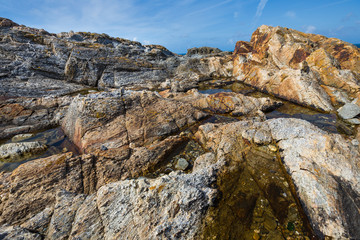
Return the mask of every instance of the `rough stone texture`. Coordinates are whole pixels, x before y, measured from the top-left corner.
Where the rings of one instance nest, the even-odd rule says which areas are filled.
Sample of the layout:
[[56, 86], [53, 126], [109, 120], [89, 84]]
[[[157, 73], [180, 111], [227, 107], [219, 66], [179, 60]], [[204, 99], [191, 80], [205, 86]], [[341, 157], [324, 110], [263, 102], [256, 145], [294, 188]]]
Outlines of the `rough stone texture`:
[[96, 195], [94, 194], [89, 196], [84, 200], [82, 204], [78, 209], [75, 216], [72, 227], [69, 239], [94, 239], [92, 240], [100, 239], [104, 239], [104, 230], [102, 220], [100, 216], [100, 213], [98, 209], [96, 199]]
[[92, 168], [93, 160], [90, 156], [78, 157], [73, 158], [71, 153], [55, 155], [50, 157], [31, 161], [21, 165], [11, 173], [0, 173], [0, 190], [2, 198], [0, 204], [0, 224], [19, 224], [23, 223], [37, 214], [43, 211], [45, 208], [50, 207], [55, 203], [55, 194], [58, 189], [64, 189], [68, 191], [82, 193], [88, 193], [95, 190], [96, 186], [96, 176]]
[[[130, 180], [109, 184], [98, 190], [97, 197], [98, 206], [104, 225], [105, 239], [131, 238], [144, 239], [170, 239], [174, 238], [181, 239], [192, 239], [199, 229], [201, 225], [201, 221], [205, 214], [207, 209], [212, 203], [214, 199], [216, 191], [210, 187], [214, 179], [214, 172], [203, 172], [191, 174], [172, 173], [169, 175], [154, 180], [146, 179]], [[133, 200], [128, 200], [131, 195]]]
[[225, 53], [221, 56], [205, 55], [196, 55], [189, 57], [183, 57], [179, 65], [175, 71], [175, 76], [168, 83], [164, 82], [161, 86], [164, 88], [170, 88], [174, 92], [182, 92], [188, 90], [197, 86], [199, 82], [210, 79], [217, 78], [231, 78], [233, 70], [233, 61], [232, 57], [230, 53]]
[[187, 56], [199, 55], [203, 55], [216, 54], [222, 53], [222, 51], [221, 50], [217, 48], [207, 47], [202, 47], [198, 48], [192, 48], [187, 50]]
[[294, 182], [297, 187], [297, 191], [311, 219], [314, 229], [319, 233], [337, 238], [344, 238], [346, 237], [354, 239], [360, 238], [360, 232], [358, 228], [360, 219], [360, 215], [358, 211], [360, 204], [359, 200], [360, 192], [360, 166], [358, 160], [360, 157], [359, 151], [351, 143], [340, 136], [335, 134], [330, 135], [322, 131], [305, 121], [292, 119], [286, 120], [282, 119], [268, 120], [268, 122], [273, 138], [277, 140], [279, 148], [283, 150], [281, 153], [285, 165]]
[[56, 202], [47, 234], [46, 239], [68, 239], [76, 213], [78, 209], [85, 199], [86, 195], [70, 193], [65, 191], [59, 191], [56, 195]]
[[[55, 202], [55, 193], [59, 188], [76, 193], [92, 193], [105, 184], [127, 178], [133, 178], [145, 175], [166, 157], [176, 147], [186, 141], [186, 137], [176, 136], [169, 136], [184, 127], [207, 115], [188, 104], [163, 98], [152, 92], [129, 92], [123, 95], [119, 92], [96, 94], [83, 97], [77, 97], [72, 104], [64, 122], [64, 126], [71, 138], [85, 150], [93, 153], [98, 156], [84, 155], [77, 157], [71, 157], [71, 154], [57, 155], [48, 158], [35, 160], [22, 165], [10, 174], [3, 173], [1, 180], [1, 193], [4, 197], [0, 204], [1, 213], [0, 222], [12, 224], [24, 222]], [[76, 133], [74, 129], [78, 131], [86, 130], [85, 137], [80, 137], [81, 142], [76, 142]], [[131, 129], [129, 136], [126, 129]]]
[[350, 119], [355, 117], [360, 114], [360, 106], [359, 106], [356, 104], [351, 103], [347, 103], [342, 107], [338, 109], [338, 112], [340, 116], [344, 119]]
[[167, 90], [159, 93], [164, 97], [170, 98], [189, 103], [196, 107], [200, 109], [207, 110], [214, 113], [221, 114], [229, 114], [233, 116], [237, 116], [256, 117], [265, 118], [264, 112], [268, 111], [273, 110], [282, 105], [282, 103], [278, 101], [275, 101], [269, 98], [257, 98], [243, 95], [238, 93], [230, 92], [222, 92], [214, 94], [201, 94], [195, 89], [187, 91], [186, 93], [173, 93]]
[[154, 92], [144, 91], [139, 92], [135, 91], [115, 91], [111, 93], [92, 94], [85, 97], [77, 97], [71, 104], [62, 125], [65, 132], [82, 151], [89, 152], [96, 152], [101, 149], [101, 146], [105, 146], [109, 155], [112, 150], [127, 149], [131, 142], [133, 147], [137, 147], [152, 143], [178, 131], [182, 128], [190, 125], [207, 115], [188, 104], [173, 100], [163, 98]]
[[15, 226], [9, 226], [3, 225], [5, 226], [0, 226], [0, 239], [5, 240], [39, 240], [43, 239], [41, 235], [36, 233], [33, 233], [23, 228]]
[[[280, 225], [292, 220], [290, 193], [286, 188], [287, 183], [274, 181], [278, 176], [278, 171], [270, 154], [258, 147], [246, 144], [253, 142], [260, 145], [276, 141], [284, 163], [298, 190], [298, 194], [316, 232], [320, 236], [346, 237], [358, 238], [357, 225], [357, 214], [359, 190], [359, 167], [356, 161], [359, 157], [357, 147], [339, 135], [326, 133], [305, 121], [297, 119], [274, 119], [263, 122], [242, 121], [228, 124], [203, 124], [196, 136], [199, 140], [210, 152], [201, 156], [195, 160], [193, 173], [189, 174], [174, 173], [151, 180], [143, 178], [116, 182], [116, 177], [112, 179], [113, 183], [106, 184], [102, 164], [111, 164], [109, 159], [95, 160], [89, 156], [81, 158], [64, 155], [37, 160], [22, 165], [12, 173], [0, 175], [2, 199], [0, 205], [2, 223], [16, 224], [25, 223], [21, 226], [31, 226], [35, 229], [45, 229], [39, 218], [48, 219], [51, 213], [45, 214], [45, 208], [55, 208], [51, 223], [47, 226], [47, 236], [89, 239], [91, 234], [100, 238], [111, 239], [125, 236], [150, 239], [176, 236], [180, 238], [200, 236], [204, 239], [202, 222], [210, 216], [217, 217], [210, 214], [207, 209], [213, 205], [218, 195], [212, 185], [216, 180], [223, 184], [238, 175], [242, 183], [249, 175], [258, 180], [248, 183], [249, 187], [258, 191], [239, 199], [229, 196], [230, 206], [244, 206], [240, 223], [246, 225], [252, 210], [256, 212], [261, 202], [269, 202], [264, 215], [267, 220], [263, 223], [272, 235], [276, 234], [276, 224], [273, 219], [280, 219]], [[233, 184], [220, 185], [220, 190], [227, 194]], [[77, 194], [61, 192], [55, 200], [56, 192], [60, 187]], [[271, 190], [275, 187], [281, 190], [274, 196]], [[137, 156], [141, 158], [146, 157], [145, 152], [139, 152]], [[228, 214], [229, 219], [236, 219], [237, 214]], [[62, 222], [54, 215], [69, 219]], [[271, 210], [271, 207], [278, 204], [277, 211]], [[86, 197], [80, 193], [95, 193]], [[238, 194], [245, 190], [233, 189]], [[282, 206], [289, 209], [288, 216]], [[244, 163], [248, 164], [244, 171], [242, 167]], [[115, 172], [120, 170], [109, 166]], [[206, 232], [214, 234], [215, 229]], [[260, 169], [263, 174], [256, 176]], [[253, 226], [258, 226], [256, 222], [252, 222]], [[222, 234], [229, 231], [217, 231]], [[265, 195], [257, 195], [263, 191]]]
[[8, 143], [0, 146], [0, 161], [7, 162], [21, 161], [24, 157], [27, 157], [41, 152], [46, 150], [47, 146], [39, 142], [23, 142], [19, 143]]
[[48, 226], [49, 226], [54, 209], [52, 208], [45, 208], [43, 211], [37, 214], [26, 222], [22, 224], [21, 223], [21, 227], [27, 229], [31, 229], [31, 230], [41, 234], [44, 235], [46, 234]]
[[65, 115], [66, 110], [72, 99], [72, 96], [59, 97], [47, 96], [49, 97], [35, 98], [19, 98], [0, 101], [0, 139], [5, 139], [18, 134], [41, 130], [59, 125], [61, 120]]
[[[312, 237], [311, 231], [304, 233], [304, 223], [301, 218], [287, 181], [280, 164], [276, 159], [276, 155], [268, 150], [268, 146], [259, 146], [250, 139], [244, 138], [246, 132], [254, 132], [255, 125], [259, 127], [262, 123], [251, 121], [240, 121], [235, 123], [223, 124], [206, 124], [201, 126], [195, 136], [209, 152], [197, 158], [194, 164], [195, 170], [199, 167], [209, 166], [215, 162], [214, 166], [218, 169], [217, 185], [222, 194], [215, 208], [210, 208], [208, 214], [204, 220], [203, 228], [196, 239], [270, 239], [274, 236], [281, 235], [284, 239], [291, 238], [293, 233], [285, 230], [289, 222], [294, 223], [299, 238]], [[266, 131], [265, 127], [262, 131]]]
[[345, 101], [350, 101], [357, 97], [360, 88], [359, 81], [360, 77], [359, 73], [360, 65], [358, 60], [360, 57], [360, 50], [353, 45], [332, 38], [328, 38], [318, 35], [302, 33], [291, 29], [279, 27], [271, 27], [263, 25], [256, 30], [253, 34], [250, 42], [239, 41], [236, 45], [234, 53], [234, 77], [263, 91], [300, 104], [313, 107], [327, 111], [331, 111]]
[[[337, 134], [328, 134], [308, 122], [298, 119], [284, 119], [280, 118], [266, 121], [262, 123], [245, 121], [223, 125], [206, 124], [200, 127], [197, 137], [201, 142], [206, 143], [207, 148], [219, 151], [224, 151], [224, 147], [220, 147], [221, 143], [229, 149], [240, 136], [248, 141], [260, 144], [267, 144], [269, 140], [276, 141], [283, 162], [296, 187], [298, 195], [316, 233], [319, 237], [330, 236], [337, 238], [347, 238], [356, 239], [360, 237], [358, 228], [360, 216], [358, 211], [360, 204], [359, 200], [360, 192], [360, 166], [358, 161], [360, 157], [358, 146], [353, 145], [350, 141]], [[257, 139], [259, 132], [267, 137], [262, 140]]]
[[162, 46], [150, 45], [144, 46], [137, 42], [118, 38], [114, 38], [104, 34], [89, 33], [85, 32], [52, 34], [45, 31], [18, 25], [7, 19], [2, 19], [0, 25], [0, 42], [1, 66], [0, 73], [1, 95], [9, 97], [18, 96], [39, 96], [62, 93], [77, 91], [84, 88], [77, 84], [84, 84], [89, 86], [112, 87], [117, 87], [134, 83], [138, 83], [162, 81], [171, 75], [172, 68], [176, 67], [175, 55]]

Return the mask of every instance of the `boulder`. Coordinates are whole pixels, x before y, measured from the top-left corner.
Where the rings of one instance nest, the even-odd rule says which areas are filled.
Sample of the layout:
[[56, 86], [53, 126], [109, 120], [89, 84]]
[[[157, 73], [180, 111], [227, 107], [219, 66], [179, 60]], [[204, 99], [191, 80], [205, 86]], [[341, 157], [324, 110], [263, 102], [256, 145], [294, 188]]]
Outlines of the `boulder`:
[[195, 238], [196, 234], [201, 230], [201, 221], [205, 216], [207, 208], [212, 205], [215, 197], [216, 190], [210, 187], [215, 177], [213, 170], [208, 172], [188, 174], [174, 173], [154, 180], [146, 179], [128, 180], [107, 185], [100, 189], [97, 194], [98, 207], [104, 226], [104, 236], [106, 239], [129, 238], [148, 239], [163, 238]]
[[233, 74], [237, 79], [255, 87], [261, 91], [266, 92], [287, 100], [303, 105], [326, 111], [331, 111], [339, 107], [340, 103], [348, 102], [357, 97], [360, 88], [359, 81], [360, 77], [359, 72], [360, 67], [359, 63], [360, 53], [359, 49], [352, 45], [339, 40], [318, 35], [302, 33], [291, 29], [279, 27], [272, 27], [263, 25], [256, 30], [253, 34], [250, 42], [245, 42], [241, 41], [237, 42], [234, 53], [234, 67]]
[[358, 104], [350, 103], [348, 103], [346, 104], [337, 110], [340, 116], [344, 119], [350, 119], [355, 117], [360, 114], [360, 106], [356, 105]]

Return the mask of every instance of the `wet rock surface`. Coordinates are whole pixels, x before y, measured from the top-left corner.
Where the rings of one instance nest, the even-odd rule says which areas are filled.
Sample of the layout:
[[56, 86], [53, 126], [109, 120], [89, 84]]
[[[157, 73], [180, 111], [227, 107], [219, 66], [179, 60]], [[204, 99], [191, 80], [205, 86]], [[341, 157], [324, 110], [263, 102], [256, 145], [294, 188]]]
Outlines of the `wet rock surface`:
[[11, 162], [18, 161], [29, 156], [39, 153], [45, 150], [46, 150], [47, 146], [38, 142], [25, 142], [21, 143], [11, 143], [5, 144], [0, 146], [0, 161], [7, 162]]
[[[179, 56], [158, 45], [143, 45], [136, 42], [95, 33], [75, 32], [56, 34], [19, 25], [7, 19], [0, 18], [0, 140], [0, 149], [12, 145], [23, 146], [37, 143], [49, 146], [45, 152], [16, 163], [1, 163], [0, 170], [0, 239], [322, 239], [328, 237], [358, 239], [360, 182], [359, 164], [360, 136], [357, 108], [359, 101], [359, 50], [342, 41], [283, 28], [261, 27], [254, 33], [251, 42], [237, 42], [234, 54], [207, 47], [190, 49], [186, 56]], [[296, 103], [294, 104], [257, 91], [257, 89]]]

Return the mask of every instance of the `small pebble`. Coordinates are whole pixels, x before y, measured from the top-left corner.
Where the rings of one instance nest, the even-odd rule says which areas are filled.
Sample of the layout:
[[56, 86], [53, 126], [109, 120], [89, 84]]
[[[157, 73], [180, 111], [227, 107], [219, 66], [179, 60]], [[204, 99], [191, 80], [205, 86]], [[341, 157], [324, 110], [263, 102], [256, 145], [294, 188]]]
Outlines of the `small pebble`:
[[185, 170], [189, 165], [189, 163], [185, 160], [187, 159], [181, 158], [180, 157], [175, 166], [176, 169], [181, 170]]
[[276, 152], [277, 151], [277, 147], [273, 145], [268, 145], [269, 150], [273, 152]]

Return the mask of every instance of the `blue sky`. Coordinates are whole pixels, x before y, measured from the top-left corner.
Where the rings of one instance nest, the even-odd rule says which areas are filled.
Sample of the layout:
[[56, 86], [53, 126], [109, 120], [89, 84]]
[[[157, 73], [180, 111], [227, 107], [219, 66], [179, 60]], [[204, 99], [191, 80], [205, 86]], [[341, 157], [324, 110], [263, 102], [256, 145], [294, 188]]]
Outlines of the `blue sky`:
[[236, 41], [241, 40], [249, 41], [252, 33], [259, 26], [263, 24], [274, 26], [281, 26], [341, 39], [353, 43], [360, 43], [360, 0], [303, 0], [299, 1], [279, 0], [225, 0], [221, 1], [209, 0], [154, 0], [150, 1], [140, 0], [35, 0], [0, 0], [0, 16], [9, 18], [18, 23], [56, 33], [66, 31], [86, 31], [102, 33], [106, 33], [112, 36], [125, 38], [139, 41], [144, 44], [160, 44], [177, 53], [185, 53], [187, 48], [205, 46], [217, 47], [223, 50], [233, 50]]

